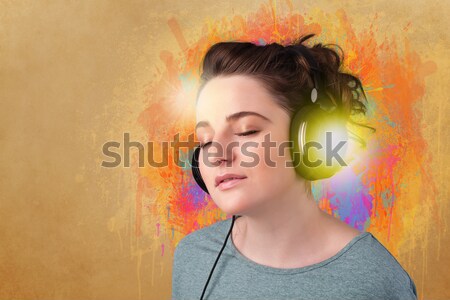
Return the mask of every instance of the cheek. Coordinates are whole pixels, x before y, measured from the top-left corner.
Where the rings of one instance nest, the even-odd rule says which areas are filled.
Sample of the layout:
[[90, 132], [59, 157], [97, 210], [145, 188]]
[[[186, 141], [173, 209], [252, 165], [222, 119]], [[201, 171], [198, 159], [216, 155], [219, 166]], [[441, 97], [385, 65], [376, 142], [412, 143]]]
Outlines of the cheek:
[[215, 179], [214, 168], [211, 164], [211, 163], [207, 161], [207, 157], [206, 154], [203, 158], [203, 150], [202, 150], [199, 157], [199, 168], [201, 176], [207, 187], [214, 187], [215, 183]]
[[265, 146], [261, 143], [256, 147], [247, 147], [247, 153], [243, 151], [239, 154], [241, 155], [240, 162], [246, 164], [245, 172], [261, 179], [260, 181], [276, 176], [291, 176], [294, 171], [293, 168], [289, 168], [289, 162], [291, 161], [289, 144], [287, 143], [282, 144], [276, 140], [275, 145]]

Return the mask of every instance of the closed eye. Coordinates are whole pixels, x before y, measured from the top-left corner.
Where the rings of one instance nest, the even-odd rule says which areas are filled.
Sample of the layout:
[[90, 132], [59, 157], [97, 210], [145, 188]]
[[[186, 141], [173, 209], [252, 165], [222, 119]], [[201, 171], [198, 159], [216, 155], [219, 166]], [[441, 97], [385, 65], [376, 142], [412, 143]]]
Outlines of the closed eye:
[[[241, 133], [237, 133], [236, 135], [241, 136], [246, 136], [257, 133], [258, 132], [260, 131], [253, 130], [251, 131], [249, 131]], [[201, 143], [200, 148], [203, 148], [208, 145], [212, 143], [210, 142], [206, 142], [208, 143], [202, 144]]]
[[250, 131], [242, 133], [236, 134], [239, 136], [245, 136], [253, 134], [259, 132], [255, 130], [251, 130], [253, 131]]

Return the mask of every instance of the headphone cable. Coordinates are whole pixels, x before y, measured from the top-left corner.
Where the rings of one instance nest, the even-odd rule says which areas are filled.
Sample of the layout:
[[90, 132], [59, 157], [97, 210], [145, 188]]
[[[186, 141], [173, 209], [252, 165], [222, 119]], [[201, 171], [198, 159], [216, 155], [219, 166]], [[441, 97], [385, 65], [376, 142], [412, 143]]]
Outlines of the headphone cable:
[[228, 233], [221, 249], [218, 256], [217, 257], [215, 262], [213, 268], [212, 268], [207, 281], [204, 287], [200, 300], [203, 300], [203, 297], [205, 293], [206, 289], [208, 285], [213, 272], [218, 261], [222, 253], [227, 242], [228, 238], [230, 235], [231, 234], [234, 223], [237, 218], [237, 216], [235, 215], [233, 215], [232, 220], [232, 222]]

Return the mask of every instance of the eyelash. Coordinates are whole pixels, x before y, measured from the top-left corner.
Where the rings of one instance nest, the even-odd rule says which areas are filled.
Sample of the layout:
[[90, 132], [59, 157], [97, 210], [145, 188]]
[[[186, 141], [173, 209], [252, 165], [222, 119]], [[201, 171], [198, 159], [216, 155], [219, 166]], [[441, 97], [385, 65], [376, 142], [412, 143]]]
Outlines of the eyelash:
[[[258, 132], [260, 132], [256, 130], [252, 130], [250, 131], [249, 131], [237, 134], [235, 135], [242, 136], [246, 136], [257, 133]], [[212, 143], [210, 142], [206, 142], [208, 143], [202, 144], [201, 143], [200, 148], [203, 148], [207, 145]]]

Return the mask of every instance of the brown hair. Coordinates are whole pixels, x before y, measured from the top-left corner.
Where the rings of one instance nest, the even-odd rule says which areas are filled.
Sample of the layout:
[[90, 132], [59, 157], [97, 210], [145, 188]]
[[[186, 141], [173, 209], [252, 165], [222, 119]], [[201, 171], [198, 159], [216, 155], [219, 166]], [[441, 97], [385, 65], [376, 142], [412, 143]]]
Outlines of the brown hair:
[[[323, 45], [319, 43], [309, 47], [302, 43], [316, 34], [309, 34], [300, 38], [291, 44], [285, 46], [275, 43], [260, 46], [249, 42], [219, 42], [210, 47], [203, 59], [200, 85], [198, 91], [198, 95], [207, 82], [217, 76], [238, 75], [249, 75], [259, 80], [274, 97], [281, 108], [285, 109], [292, 119], [295, 112], [310, 102], [310, 93], [314, 85], [311, 74], [311, 69], [316, 67], [320, 80], [318, 90], [326, 95], [337, 107], [343, 116], [351, 123], [368, 128], [375, 132], [375, 128], [353, 121], [350, 116], [359, 113], [365, 114], [367, 100], [360, 80], [355, 76], [341, 71], [340, 68], [343, 60], [344, 52], [338, 45], [332, 44]], [[342, 52], [342, 59], [336, 51], [325, 46], [334, 45]], [[366, 144], [360, 137], [355, 136], [359, 142]], [[310, 65], [311, 58], [314, 62], [315, 66]]]

